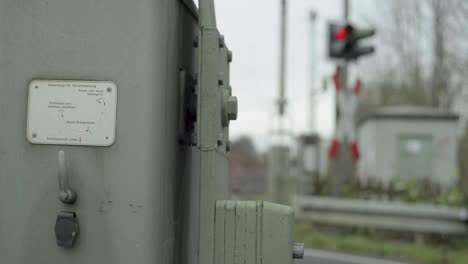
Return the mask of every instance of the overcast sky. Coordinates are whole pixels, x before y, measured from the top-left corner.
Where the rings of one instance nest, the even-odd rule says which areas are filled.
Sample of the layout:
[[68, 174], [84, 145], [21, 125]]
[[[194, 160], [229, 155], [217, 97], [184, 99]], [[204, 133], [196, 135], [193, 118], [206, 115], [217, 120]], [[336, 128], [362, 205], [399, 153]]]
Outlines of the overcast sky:
[[[274, 116], [276, 112], [273, 104], [278, 96], [279, 40], [279, 28], [280, 0], [216, 0], [217, 20], [219, 29], [225, 36], [226, 42], [235, 55], [231, 69], [231, 80], [234, 95], [238, 96], [239, 102], [239, 113], [238, 120], [231, 123], [231, 131], [233, 139], [242, 135], [251, 135], [255, 140], [257, 145], [262, 148], [267, 146]], [[329, 21], [339, 21], [343, 15], [342, 0], [289, 0], [288, 5], [288, 30], [287, 91], [288, 105], [287, 112], [289, 127], [296, 135], [310, 131], [311, 79], [311, 64], [313, 58], [318, 67], [315, 73], [315, 86], [320, 89], [324, 78], [329, 78], [334, 70], [334, 64], [326, 58], [326, 26]], [[328, 92], [318, 97], [316, 101], [318, 111], [316, 115], [319, 132], [325, 136], [330, 136], [333, 132], [334, 121], [333, 108], [333, 87], [330, 83]], [[361, 13], [372, 7], [371, 0], [353, 0], [351, 9], [360, 10], [351, 14], [352, 21], [357, 20]], [[315, 11], [318, 16], [316, 27], [317, 34], [312, 37], [312, 28], [310, 18], [310, 11]], [[316, 46], [316, 57], [311, 50], [313, 40]], [[360, 17], [360, 23], [364, 25], [369, 24]]]

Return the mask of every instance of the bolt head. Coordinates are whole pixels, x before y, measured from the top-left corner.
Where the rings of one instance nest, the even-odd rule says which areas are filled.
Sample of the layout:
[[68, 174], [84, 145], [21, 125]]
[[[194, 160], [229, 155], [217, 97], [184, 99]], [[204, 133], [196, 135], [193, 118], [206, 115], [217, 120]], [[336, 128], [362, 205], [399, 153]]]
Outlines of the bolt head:
[[224, 48], [225, 46], [225, 42], [224, 37], [222, 34], [219, 38], [219, 46], [220, 48]]
[[218, 146], [222, 146], [223, 144], [224, 135], [223, 133], [219, 133], [218, 135], [217, 144]]
[[217, 74], [218, 81], [218, 85], [221, 86], [225, 85], [224, 84], [224, 74], [225, 73], [221, 72]]
[[226, 109], [227, 111], [228, 120], [237, 120], [238, 112], [238, 102], [237, 97], [233, 96], [230, 96], [227, 101]]
[[303, 259], [304, 255], [304, 247], [305, 249], [304, 243], [294, 243], [293, 248], [293, 259]]

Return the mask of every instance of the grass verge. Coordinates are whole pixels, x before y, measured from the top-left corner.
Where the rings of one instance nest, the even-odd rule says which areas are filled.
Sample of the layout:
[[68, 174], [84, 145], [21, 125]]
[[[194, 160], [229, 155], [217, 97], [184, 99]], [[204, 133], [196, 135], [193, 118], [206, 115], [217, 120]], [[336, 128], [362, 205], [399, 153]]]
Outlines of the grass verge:
[[295, 240], [305, 243], [306, 247], [311, 248], [337, 251], [350, 253], [403, 261], [412, 263], [423, 264], [468, 264], [468, 244], [460, 245], [450, 248], [446, 248], [433, 244], [424, 244], [422, 245], [403, 240], [389, 240], [384, 237], [375, 236], [371, 236], [364, 234], [355, 233], [347, 235], [343, 235], [331, 232], [325, 232], [313, 227], [313, 226], [301, 224], [296, 226], [295, 231]]

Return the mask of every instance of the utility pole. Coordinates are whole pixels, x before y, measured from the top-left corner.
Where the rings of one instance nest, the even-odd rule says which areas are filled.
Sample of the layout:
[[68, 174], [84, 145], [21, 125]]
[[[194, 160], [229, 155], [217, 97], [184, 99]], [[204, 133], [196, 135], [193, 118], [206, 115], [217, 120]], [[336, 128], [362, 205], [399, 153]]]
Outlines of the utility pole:
[[316, 54], [316, 26], [317, 14], [315, 11], [311, 11], [310, 14], [311, 29], [310, 46], [311, 50], [310, 59], [310, 73], [309, 71], [310, 79], [310, 88], [311, 92], [310, 105], [310, 133], [312, 134], [317, 133], [316, 118], [316, 97], [318, 93], [318, 89], [316, 89], [315, 80], [316, 74], [316, 59], [317, 61]]
[[[267, 195], [269, 200], [277, 203], [288, 204], [290, 195], [291, 185], [289, 174], [289, 147], [281, 140], [280, 140], [272, 145], [269, 151], [267, 166]], [[286, 90], [287, 46], [287, 0], [281, 0], [280, 29], [280, 54], [279, 77], [279, 97], [277, 102], [278, 110], [278, 124], [273, 130], [277, 137], [281, 138], [287, 136], [287, 129], [285, 125], [285, 119], [287, 101], [286, 98]]]
[[[303, 193], [309, 195], [316, 194], [319, 189], [320, 173], [320, 138], [318, 133], [317, 118], [316, 114], [318, 97], [320, 93], [320, 88], [316, 85], [317, 59], [317, 47], [316, 43], [317, 37], [316, 31], [317, 27], [317, 13], [314, 11], [310, 11], [309, 19], [310, 17], [310, 73], [309, 71], [310, 79], [310, 115], [309, 119], [310, 125], [310, 135], [306, 136], [300, 140], [301, 147], [299, 145], [302, 166], [301, 167], [301, 176], [302, 180], [299, 184], [303, 185], [301, 189]], [[314, 164], [311, 168], [310, 164]]]
[[281, 23], [280, 40], [280, 55], [279, 90], [278, 108], [278, 112], [280, 119], [284, 118], [286, 107], [287, 102], [285, 94], [286, 86], [286, 73], [287, 39], [287, 0], [281, 0], [281, 20], [280, 25]]
[[[337, 158], [334, 163], [333, 170], [333, 174], [331, 180], [331, 192], [332, 196], [337, 197], [341, 197], [341, 191], [344, 180], [346, 176], [345, 173], [347, 173], [346, 167], [347, 165], [346, 153], [344, 153], [344, 149], [349, 149], [345, 147], [340, 150]], [[343, 85], [344, 93], [348, 93], [347, 79], [348, 69], [348, 60], [344, 60], [344, 61], [341, 67], [338, 67], [342, 85]], [[349, 22], [350, 4], [349, 0], [343, 0], [344, 10], [343, 17], [346, 24], [350, 23]], [[339, 118], [338, 105], [337, 100], [338, 96], [337, 95], [335, 99], [336, 111], [336, 122]], [[345, 141], [344, 144], [348, 144]]]

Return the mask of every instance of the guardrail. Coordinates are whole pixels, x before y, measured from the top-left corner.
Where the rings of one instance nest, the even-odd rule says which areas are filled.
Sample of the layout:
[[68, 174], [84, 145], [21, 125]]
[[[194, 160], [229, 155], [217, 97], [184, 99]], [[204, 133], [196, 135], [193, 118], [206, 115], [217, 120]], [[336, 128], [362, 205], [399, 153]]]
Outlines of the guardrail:
[[295, 213], [295, 217], [298, 222], [306, 222], [339, 226], [362, 227], [412, 232], [422, 234], [468, 235], [468, 210], [461, 208], [454, 208], [421, 204], [408, 204], [397, 202], [390, 202], [366, 200], [357, 200], [330, 198], [313, 196], [295, 196], [292, 200], [292, 204]]

